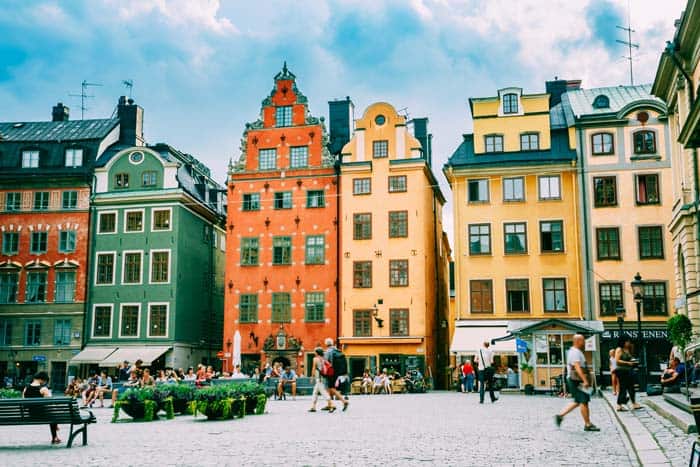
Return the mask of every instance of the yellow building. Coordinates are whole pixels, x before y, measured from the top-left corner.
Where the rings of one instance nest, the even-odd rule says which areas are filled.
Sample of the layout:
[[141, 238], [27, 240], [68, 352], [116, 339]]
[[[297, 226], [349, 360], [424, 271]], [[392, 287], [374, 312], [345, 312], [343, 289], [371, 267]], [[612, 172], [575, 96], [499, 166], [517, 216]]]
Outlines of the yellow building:
[[[444, 244], [441, 210], [445, 200], [430, 169], [430, 137], [427, 133], [427, 119], [415, 119], [409, 123], [388, 103], [375, 103], [366, 109], [362, 118], [356, 120], [354, 134], [342, 150], [341, 181], [341, 326], [339, 341], [348, 357], [351, 377], [359, 377], [366, 368], [372, 371], [385, 368], [403, 372], [415, 367], [438, 382], [444, 379], [439, 373], [449, 365], [446, 349], [440, 354], [437, 344], [439, 329], [445, 329], [448, 310], [447, 269], [449, 246]], [[409, 125], [413, 125], [415, 136], [410, 134]]]

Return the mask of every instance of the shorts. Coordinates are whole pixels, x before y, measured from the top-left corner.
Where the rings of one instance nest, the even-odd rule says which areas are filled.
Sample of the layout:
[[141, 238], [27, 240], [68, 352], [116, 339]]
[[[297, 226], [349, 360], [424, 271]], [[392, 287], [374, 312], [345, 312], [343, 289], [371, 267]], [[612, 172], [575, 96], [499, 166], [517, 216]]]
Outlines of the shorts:
[[576, 403], [584, 404], [588, 404], [590, 401], [590, 395], [582, 390], [582, 383], [578, 381], [574, 381], [567, 377], [567, 384], [569, 391], [573, 398]]

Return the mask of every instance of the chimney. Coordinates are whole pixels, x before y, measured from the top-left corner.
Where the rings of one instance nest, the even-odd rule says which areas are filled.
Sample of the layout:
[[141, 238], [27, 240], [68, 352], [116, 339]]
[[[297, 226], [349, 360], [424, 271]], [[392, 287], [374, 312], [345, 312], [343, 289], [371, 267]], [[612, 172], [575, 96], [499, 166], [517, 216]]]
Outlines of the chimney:
[[354, 105], [348, 96], [343, 100], [329, 101], [329, 115], [330, 135], [329, 150], [331, 154], [336, 155], [340, 154], [344, 145], [350, 141], [354, 119]]
[[430, 167], [432, 163], [432, 135], [428, 133], [428, 118], [422, 117], [424, 118], [415, 118], [411, 120], [414, 136], [421, 144], [423, 157], [427, 162]]
[[145, 145], [143, 134], [143, 121], [144, 109], [134, 103], [134, 100], [125, 96], [120, 96], [117, 108], [117, 113], [120, 123], [120, 137], [119, 142], [126, 145], [135, 146], [141, 146]]
[[69, 108], [63, 105], [62, 102], [58, 102], [52, 109], [52, 121], [56, 122], [69, 121]]
[[565, 92], [580, 89], [581, 87], [581, 80], [561, 80], [556, 77], [554, 81], [546, 81], [546, 92], [550, 94], [549, 107], [551, 108], [561, 102], [561, 97]]

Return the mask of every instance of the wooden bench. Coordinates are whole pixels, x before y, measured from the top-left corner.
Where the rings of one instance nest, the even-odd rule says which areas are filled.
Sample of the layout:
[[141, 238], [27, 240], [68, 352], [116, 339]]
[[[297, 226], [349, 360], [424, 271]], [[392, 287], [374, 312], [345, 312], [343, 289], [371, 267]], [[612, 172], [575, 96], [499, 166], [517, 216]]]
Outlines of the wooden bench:
[[[313, 392], [314, 383], [313, 378], [307, 377], [297, 377], [297, 395], [309, 395]], [[268, 398], [276, 395], [279, 382], [279, 377], [271, 377], [266, 380], [263, 385], [264, 385], [265, 391]], [[288, 394], [291, 389], [291, 386], [284, 386], [285, 394]]]
[[[87, 425], [96, 422], [96, 418], [89, 410], [87, 414], [81, 413], [76, 399], [65, 397], [52, 398], [6, 399], [0, 400], [0, 425], [44, 425], [52, 423], [61, 424], [70, 424], [70, 433], [66, 448], [71, 448], [74, 438], [82, 432], [83, 445], [87, 445]], [[75, 425], [83, 426], [74, 432]]]

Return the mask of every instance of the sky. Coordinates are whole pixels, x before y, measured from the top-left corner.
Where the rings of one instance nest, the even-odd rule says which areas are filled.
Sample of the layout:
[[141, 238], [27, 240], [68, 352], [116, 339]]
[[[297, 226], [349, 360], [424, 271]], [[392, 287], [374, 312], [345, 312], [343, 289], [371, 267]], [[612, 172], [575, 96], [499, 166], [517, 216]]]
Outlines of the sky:
[[[527, 92], [543, 92], [546, 79], [581, 79], [584, 88], [629, 84], [629, 64], [623, 57], [628, 50], [616, 41], [627, 36], [615, 26], [631, 23], [639, 49], [634, 58], [635, 83], [652, 83], [663, 44], [673, 36], [674, 20], [680, 17], [686, 0], [256, 0], [85, 0], [55, 1], [5, 0], [0, 2], [0, 121], [50, 121], [51, 107], [60, 100], [70, 107], [72, 120], [80, 117], [80, 84], [83, 80], [100, 85], [88, 89], [86, 119], [111, 117], [119, 96], [128, 93], [123, 80], [133, 80], [132, 96], [145, 110], [144, 134], [148, 143], [166, 142], [208, 164], [216, 181], [225, 182], [228, 159], [237, 159], [245, 123], [258, 119], [261, 102], [271, 91], [274, 77], [286, 60], [314, 115], [327, 117], [329, 100], [351, 96], [357, 119], [372, 102], [386, 101], [414, 117], [428, 117], [433, 140], [433, 167], [449, 201], [452, 196], [440, 169], [461, 141], [461, 134], [472, 131], [467, 98], [496, 95], [497, 88], [520, 86]], [[452, 209], [450, 201], [444, 211], [446, 232], [452, 237]]]

